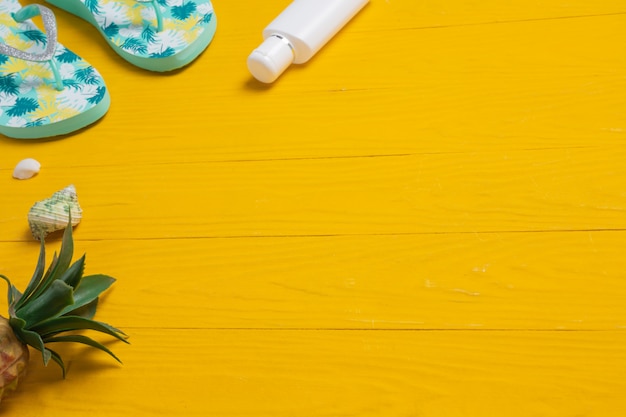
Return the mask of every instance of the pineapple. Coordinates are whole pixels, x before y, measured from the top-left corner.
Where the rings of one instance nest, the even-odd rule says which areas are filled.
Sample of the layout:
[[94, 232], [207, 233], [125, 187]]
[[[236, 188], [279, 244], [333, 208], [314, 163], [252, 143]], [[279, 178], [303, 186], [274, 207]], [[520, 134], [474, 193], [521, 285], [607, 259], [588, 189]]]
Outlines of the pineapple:
[[107, 324], [93, 320], [96, 311], [99, 295], [113, 284], [114, 278], [104, 275], [95, 275], [83, 276], [85, 255], [71, 265], [73, 253], [72, 220], [65, 230], [59, 255], [55, 254], [49, 267], [45, 273], [45, 250], [43, 237], [38, 261], [34, 274], [25, 291], [21, 294], [5, 275], [0, 275], [8, 284], [9, 319], [0, 316], [0, 400], [9, 392], [15, 389], [25, 372], [29, 358], [29, 346], [41, 352], [45, 366], [51, 360], [59, 365], [65, 378], [66, 370], [64, 363], [59, 354], [48, 348], [48, 344], [59, 342], [72, 342], [84, 344], [104, 351], [119, 362], [119, 358], [112, 353], [107, 347], [87, 336], [73, 332], [81, 330], [92, 330], [107, 334], [126, 343], [127, 336], [123, 332]]

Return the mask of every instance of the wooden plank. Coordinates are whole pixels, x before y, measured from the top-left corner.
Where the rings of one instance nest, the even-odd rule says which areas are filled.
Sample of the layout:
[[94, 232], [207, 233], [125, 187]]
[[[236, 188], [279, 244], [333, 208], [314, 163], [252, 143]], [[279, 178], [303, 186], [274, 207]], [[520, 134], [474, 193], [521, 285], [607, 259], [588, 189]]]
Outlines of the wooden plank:
[[[470, 152], [480, 149], [510, 150], [563, 147], [615, 146], [625, 142], [626, 130], [623, 117], [624, 109], [626, 57], [615, 52], [624, 24], [625, 14], [585, 18], [455, 27], [442, 29], [359, 32], [344, 37], [307, 66], [290, 70], [280, 82], [267, 89], [251, 82], [244, 61], [253, 45], [230, 33], [227, 25], [203, 58], [177, 77], [158, 77], [145, 71], [115, 68], [105, 74], [114, 102], [103, 122], [67, 140], [38, 144], [1, 138], [0, 168], [5, 172], [26, 155], [41, 159], [45, 167], [63, 167], [175, 163], [235, 160], [457, 152]], [[93, 40], [79, 33], [69, 40], [93, 51]], [[93, 58], [107, 63], [116, 57], [108, 51]], [[171, 96], [185, 98], [176, 106], [169, 105]]]
[[[616, 416], [624, 409], [626, 315], [624, 265], [624, 105], [626, 59], [620, 48], [626, 14], [623, 1], [509, 2], [375, 1], [309, 65], [293, 68], [271, 88], [252, 82], [243, 61], [260, 39], [260, 29], [289, 2], [216, 2], [220, 25], [215, 41], [195, 64], [170, 76], [134, 69], [116, 55], [87, 23], [59, 11], [60, 40], [102, 70], [114, 101], [111, 110], [99, 125], [59, 141], [16, 141], [0, 137], [0, 271], [23, 287], [33, 270], [38, 245], [29, 238], [24, 216], [31, 203], [72, 182], [78, 187], [86, 219], [76, 232], [77, 252], [88, 251], [88, 273], [108, 272], [120, 280], [103, 301], [99, 318], [129, 331], [133, 345], [111, 344], [126, 363], [121, 368], [100, 351], [77, 357], [82, 348], [66, 349], [70, 371], [65, 382], [54, 367], [45, 370], [35, 354], [25, 386], [1, 405], [1, 415], [42, 416], [207, 416], [444, 416]], [[29, 182], [9, 179], [14, 164], [26, 156], [43, 161], [43, 173]]]
[[122, 368], [97, 351], [81, 358], [70, 352], [71, 366], [66, 380], [61, 380], [57, 368], [44, 369], [36, 356], [31, 362], [30, 375], [21, 389], [2, 404], [4, 413], [26, 417], [57, 416], [61, 409], [66, 417], [123, 415], [144, 416], [356, 416], [360, 417], [385, 415], [422, 416], [460, 415], [481, 417], [499, 415], [561, 417], [580, 415], [595, 417], [620, 414], [625, 405], [626, 336], [625, 332], [424, 332], [364, 331], [345, 332], [327, 331], [222, 331], [133, 329], [133, 346], [113, 346], [126, 362]]
[[[496, 24], [519, 21], [572, 18], [587, 16], [622, 14], [626, 13], [624, 3], [617, 0], [605, 0], [598, 2], [579, 0], [565, 2], [553, 1], [531, 2], [520, 0], [510, 0], [505, 3], [494, 0], [485, 0], [480, 2], [468, 1], [459, 1], [453, 2], [442, 0], [416, 1], [372, 0], [358, 18], [360, 24], [355, 24], [349, 29], [355, 31], [363, 30], [362, 26], [366, 25], [368, 30], [387, 30], [391, 31], [421, 28], [437, 28], [454, 26]], [[239, 22], [233, 22], [241, 32], [248, 32], [250, 26], [260, 32], [264, 27], [268, 23], [289, 4], [290, 0], [283, 0], [267, 4], [260, 0], [225, 5], [219, 4], [215, 6], [220, 13], [224, 13], [226, 17], [236, 18]]]
[[246, 236], [277, 236], [475, 232], [626, 229], [625, 202], [621, 184], [626, 171], [624, 163], [626, 148], [615, 148], [557, 149], [511, 152], [488, 152], [469, 154], [410, 155], [393, 157], [184, 164], [61, 168], [49, 167], [41, 177], [28, 183], [2, 178], [4, 204], [0, 205], [0, 239], [5, 241], [30, 240], [25, 216], [32, 203], [71, 183], [75, 183], [85, 212], [80, 239], [126, 239]]
[[[626, 235], [622, 232], [445, 234], [409, 236], [148, 240], [126, 241], [76, 241], [76, 255], [87, 253], [87, 274], [106, 273], [119, 279], [101, 306], [100, 319], [122, 328], [144, 327], [173, 328], [442, 329], [600, 329], [613, 330], [626, 328], [626, 259], [621, 254], [626, 244]], [[36, 243], [0, 243], [0, 273], [10, 277], [19, 288], [24, 288], [34, 269], [38, 248]]]

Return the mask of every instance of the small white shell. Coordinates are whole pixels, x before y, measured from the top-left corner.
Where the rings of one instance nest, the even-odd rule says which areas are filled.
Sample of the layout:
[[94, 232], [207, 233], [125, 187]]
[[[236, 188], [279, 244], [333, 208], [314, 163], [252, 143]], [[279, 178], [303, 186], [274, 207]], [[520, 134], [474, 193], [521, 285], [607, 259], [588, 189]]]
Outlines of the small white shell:
[[29, 211], [28, 216], [29, 225], [34, 238], [37, 239], [44, 238], [50, 233], [59, 230], [65, 229], [68, 225], [71, 213], [71, 218], [72, 226], [78, 225], [82, 218], [82, 210], [78, 202], [76, 191], [74, 185], [71, 185], [55, 193], [49, 198], [35, 203]]
[[21, 180], [28, 179], [36, 175], [40, 171], [41, 165], [37, 160], [31, 158], [27, 158], [19, 162], [14, 169], [13, 174], [13, 178]]

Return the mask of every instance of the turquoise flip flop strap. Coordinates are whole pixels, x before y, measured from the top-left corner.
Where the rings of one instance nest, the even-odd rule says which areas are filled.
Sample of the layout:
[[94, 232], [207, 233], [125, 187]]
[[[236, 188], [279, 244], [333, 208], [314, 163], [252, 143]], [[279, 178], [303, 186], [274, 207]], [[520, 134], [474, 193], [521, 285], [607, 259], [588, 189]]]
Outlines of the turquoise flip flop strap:
[[33, 17], [41, 15], [47, 40], [45, 50], [41, 53], [32, 53], [17, 49], [5, 44], [0, 44], [0, 54], [28, 61], [39, 62], [47, 62], [52, 70], [55, 80], [55, 86], [58, 91], [63, 90], [63, 82], [56, 62], [54, 58], [57, 46], [57, 30], [56, 21], [53, 12], [44, 6], [36, 4], [32, 4], [22, 8], [12, 15], [15, 21], [20, 23]]
[[135, 0], [136, 2], [144, 4], [150, 3], [152, 6], [155, 12], [157, 21], [157, 31], [160, 32], [163, 30], [163, 18], [162, 13], [156, 1], [157, 0]]

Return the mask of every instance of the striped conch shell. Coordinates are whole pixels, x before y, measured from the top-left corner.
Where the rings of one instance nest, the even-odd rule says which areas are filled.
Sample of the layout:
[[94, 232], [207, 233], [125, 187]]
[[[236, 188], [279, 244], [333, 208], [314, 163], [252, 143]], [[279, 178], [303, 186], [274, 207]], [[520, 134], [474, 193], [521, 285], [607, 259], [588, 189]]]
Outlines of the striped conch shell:
[[74, 185], [70, 185], [65, 188], [55, 193], [49, 198], [35, 203], [29, 211], [28, 216], [29, 225], [34, 238], [38, 240], [46, 237], [49, 233], [67, 228], [71, 213], [72, 226], [78, 225], [82, 218], [82, 210], [79, 205], [76, 192]]

